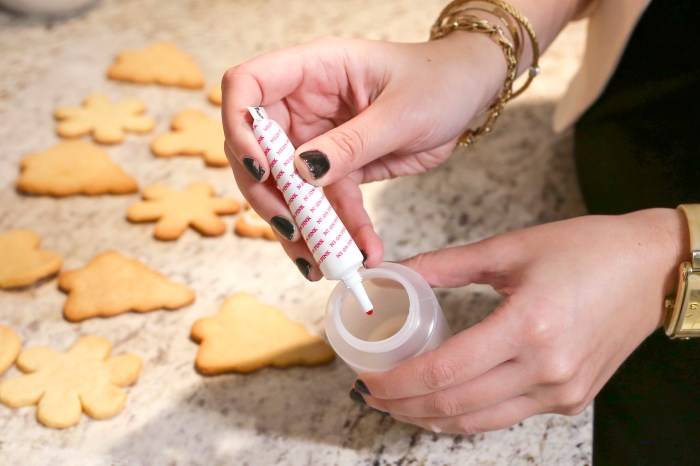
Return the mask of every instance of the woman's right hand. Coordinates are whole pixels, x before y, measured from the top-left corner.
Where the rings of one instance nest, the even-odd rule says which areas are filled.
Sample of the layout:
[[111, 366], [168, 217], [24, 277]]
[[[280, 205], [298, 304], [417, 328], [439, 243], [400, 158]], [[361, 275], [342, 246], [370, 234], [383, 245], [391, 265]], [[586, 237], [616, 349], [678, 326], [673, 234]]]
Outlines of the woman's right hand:
[[367, 256], [365, 266], [377, 265], [382, 259], [382, 245], [361, 202], [360, 183], [420, 173], [436, 167], [448, 158], [458, 137], [475, 114], [486, 106], [501, 85], [505, 67], [499, 48], [482, 34], [455, 33], [438, 41], [408, 44], [352, 39], [326, 39], [262, 55], [228, 70], [222, 80], [223, 98], [222, 114], [226, 139], [226, 150], [241, 192], [261, 216], [275, 226], [285, 250], [310, 280], [322, 277], [300, 236], [289, 211], [270, 174], [268, 163], [251, 130], [247, 106], [264, 106], [271, 119], [279, 123], [296, 147], [295, 165], [301, 176], [314, 185], [321, 186], [356, 242]]

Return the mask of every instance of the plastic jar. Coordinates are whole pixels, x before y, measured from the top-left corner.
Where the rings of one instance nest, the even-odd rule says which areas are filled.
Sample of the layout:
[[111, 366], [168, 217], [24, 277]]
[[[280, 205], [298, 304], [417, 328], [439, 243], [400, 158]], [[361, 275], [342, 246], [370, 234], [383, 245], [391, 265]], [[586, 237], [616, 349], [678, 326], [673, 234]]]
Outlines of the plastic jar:
[[360, 271], [365, 289], [374, 306], [373, 315], [365, 314], [347, 288], [341, 283], [335, 287], [328, 300], [325, 318], [325, 330], [329, 342], [339, 357], [345, 361], [356, 373], [382, 371], [392, 368], [405, 360], [433, 349], [452, 335], [440, 306], [431, 288], [420, 275], [411, 269], [396, 263], [384, 262], [377, 267]]

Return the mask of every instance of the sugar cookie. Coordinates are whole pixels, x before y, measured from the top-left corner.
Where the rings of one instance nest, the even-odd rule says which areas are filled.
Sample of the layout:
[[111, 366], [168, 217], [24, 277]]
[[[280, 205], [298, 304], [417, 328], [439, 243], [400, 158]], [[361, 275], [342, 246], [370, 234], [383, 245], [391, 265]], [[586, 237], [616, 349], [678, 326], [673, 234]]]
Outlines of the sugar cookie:
[[57, 253], [40, 249], [41, 236], [30, 230], [14, 230], [0, 233], [0, 279], [0, 288], [11, 288], [29, 285], [40, 279], [56, 273], [60, 270], [62, 263], [62, 257]]
[[135, 179], [123, 171], [121, 167], [112, 161], [107, 153], [95, 145], [85, 141], [76, 140], [60, 142], [49, 150], [28, 155], [21, 161], [21, 171], [17, 183], [17, 189], [28, 194], [47, 195], [58, 197], [81, 194], [91, 195], [108, 194], [124, 194], [135, 193], [138, 189], [138, 185]]
[[213, 187], [207, 183], [201, 182], [192, 183], [185, 191], [178, 192], [163, 184], [158, 184], [150, 186], [144, 190], [143, 195], [144, 201], [130, 206], [127, 212], [127, 219], [133, 222], [148, 222], [157, 221], [154, 236], [161, 240], [174, 240], [180, 237], [189, 225], [205, 236], [219, 236], [225, 233], [227, 225], [217, 216], [237, 213], [242, 206], [239, 202], [232, 199], [215, 197]]
[[20, 351], [21, 343], [20, 339], [12, 329], [4, 325], [0, 324], [0, 376], [9, 369], [15, 361]]
[[60, 107], [53, 114], [58, 121], [56, 131], [59, 136], [66, 138], [72, 138], [90, 134], [97, 143], [112, 144], [122, 142], [125, 137], [125, 132], [144, 133], [151, 132], [155, 126], [154, 120], [144, 115], [146, 107], [142, 101], [134, 99], [129, 99], [119, 103], [112, 103], [106, 96], [94, 94], [85, 98], [81, 107]]
[[225, 138], [221, 118], [212, 118], [197, 110], [186, 110], [176, 115], [171, 122], [172, 131], [156, 137], [151, 144], [151, 150], [156, 156], [169, 158], [177, 155], [190, 156], [202, 156], [206, 164], [213, 167], [224, 167], [229, 166], [224, 149]]
[[95, 316], [108, 317], [131, 311], [146, 312], [164, 308], [170, 310], [180, 308], [192, 303], [195, 298], [195, 293], [185, 286], [172, 281], [138, 261], [124, 256], [114, 251], [106, 251], [94, 257], [82, 268], [61, 273], [59, 277], [59, 287], [68, 294], [64, 309], [64, 316], [70, 321], [81, 321]]
[[209, 101], [213, 104], [218, 106], [222, 106], [222, 87], [218, 84], [211, 87], [209, 91], [207, 96]]
[[118, 54], [114, 62], [108, 70], [107, 74], [110, 79], [143, 84], [156, 84], [194, 89], [204, 88], [205, 80], [197, 64], [185, 53], [171, 43], [162, 42], [153, 44], [142, 49], [125, 51]]
[[131, 385], [135, 383], [141, 371], [142, 363], [139, 357], [128, 353], [110, 357], [111, 345], [107, 340], [94, 337], [81, 337], [66, 353], [59, 353], [48, 347], [40, 346], [27, 349], [21, 352], [17, 360], [17, 366], [26, 374], [4, 380], [0, 385], [0, 402], [14, 408], [37, 404], [37, 420], [48, 427], [59, 428], [66, 428], [79, 423], [82, 412], [95, 419], [106, 419], [119, 413], [125, 406], [127, 395], [120, 387]]
[[299, 365], [310, 366], [326, 364], [334, 360], [335, 354], [322, 338], [311, 335], [301, 323], [290, 320], [281, 310], [261, 303], [248, 293], [236, 293], [225, 301], [216, 316], [203, 318], [196, 321], [191, 330], [191, 337], [200, 344], [195, 363], [200, 372], [209, 375], [232, 371], [246, 373], [253, 372], [268, 366], [283, 368]]
[[234, 225], [234, 232], [240, 236], [251, 238], [264, 238], [270, 240], [277, 240], [276, 236], [271, 226], [256, 213], [248, 203], [242, 213], [236, 219]]

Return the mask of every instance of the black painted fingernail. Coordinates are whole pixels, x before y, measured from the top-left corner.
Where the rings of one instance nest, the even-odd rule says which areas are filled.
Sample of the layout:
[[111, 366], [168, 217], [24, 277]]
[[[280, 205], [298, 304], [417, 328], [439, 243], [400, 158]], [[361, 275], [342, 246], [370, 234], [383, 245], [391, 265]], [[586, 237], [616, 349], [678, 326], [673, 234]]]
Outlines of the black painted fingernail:
[[305, 162], [310, 172], [314, 179], [321, 178], [329, 170], [330, 166], [329, 160], [325, 154], [319, 151], [307, 151], [300, 154], [300, 158]]
[[354, 389], [350, 389], [352, 390], [349, 393], [349, 397], [355, 402], [360, 405], [365, 406], [367, 404], [363, 397], [361, 393]]
[[370, 395], [371, 395], [370, 391], [366, 385], [362, 380], [358, 379], [355, 382], [354, 386], [357, 391], [363, 394]]
[[311, 271], [311, 265], [309, 262], [302, 258], [296, 258], [295, 262], [299, 270], [306, 279], [309, 280], [309, 276]]
[[265, 169], [259, 164], [251, 157], [244, 157], [242, 161], [243, 165], [251, 176], [257, 181], [261, 180], [265, 173]]
[[276, 231], [281, 235], [287, 239], [291, 241], [295, 231], [295, 228], [292, 222], [283, 217], [279, 216], [275, 216], [271, 218], [271, 224]]
[[364, 262], [367, 260], [368, 256], [364, 250], [360, 249], [360, 251], [363, 257], [363, 261], [362, 262], [364, 266]]

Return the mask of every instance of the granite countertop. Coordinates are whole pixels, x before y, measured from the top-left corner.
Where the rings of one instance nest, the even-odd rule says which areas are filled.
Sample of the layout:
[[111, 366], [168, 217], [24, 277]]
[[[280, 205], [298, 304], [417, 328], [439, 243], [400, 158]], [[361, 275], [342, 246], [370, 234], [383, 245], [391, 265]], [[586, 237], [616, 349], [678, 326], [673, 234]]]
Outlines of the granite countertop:
[[[404, 465], [590, 465], [592, 409], [573, 417], [542, 415], [501, 431], [470, 436], [433, 434], [359, 407], [347, 397], [355, 375], [340, 361], [318, 368], [267, 369], [250, 375], [201, 376], [192, 366], [198, 346], [188, 338], [193, 321], [215, 313], [225, 298], [238, 291], [248, 291], [321, 335], [325, 303], [334, 282], [307, 283], [275, 242], [239, 238], [232, 233], [233, 217], [225, 217], [229, 231], [221, 237], [205, 238], [191, 230], [172, 243], [152, 239], [153, 224], [133, 225], [124, 220], [127, 207], [139, 199], [138, 195], [54, 198], [21, 195], [14, 189], [20, 159], [30, 153], [47, 149], [57, 143], [52, 112], [58, 106], [78, 104], [89, 93], [103, 93], [118, 101], [132, 96], [145, 101], [158, 126], [152, 135], [128, 135], [124, 144], [105, 147], [111, 158], [137, 178], [141, 187], [161, 181], [179, 189], [198, 179], [214, 184], [220, 194], [242, 200], [229, 169], [207, 168], [199, 158], [156, 159], [148, 149], [153, 136], [165, 132], [174, 113], [190, 107], [216, 116], [220, 110], [206, 101], [206, 92], [231, 65], [265, 51], [328, 35], [409, 41], [425, 40], [430, 24], [447, 0], [314, 0], [291, 2], [284, 0], [195, 0], [171, 2], [152, 0], [101, 1], [83, 13], [62, 19], [27, 18], [0, 10], [0, 54], [4, 66], [0, 77], [0, 231], [29, 227], [43, 236], [43, 247], [64, 255], [63, 271], [78, 268], [104, 249], [116, 249], [195, 289], [196, 303], [182, 309], [67, 322], [61, 314], [66, 295], [58, 290], [56, 277], [19, 291], [0, 291], [0, 322], [14, 328], [26, 346], [48, 345], [63, 352], [81, 335], [100, 335], [114, 343], [114, 353], [131, 352], [140, 356], [145, 364], [138, 382], [130, 388], [126, 408], [113, 419], [96, 421], [84, 416], [77, 426], [60, 431], [37, 424], [34, 407], [11, 409], [0, 405], [0, 464], [103, 465], [217, 464]], [[528, 92], [508, 106], [493, 134], [465, 153], [456, 153], [447, 164], [424, 175], [365, 185], [366, 204], [386, 247], [386, 259], [395, 260], [427, 250], [473, 241], [503, 231], [583, 213], [573, 169], [570, 133], [554, 134], [549, 125], [555, 102], [579, 63], [584, 29], [579, 23], [564, 31], [541, 62], [543, 72]], [[118, 51], [144, 46], [158, 40], [172, 40], [199, 63], [208, 80], [203, 92], [107, 81], [104, 74]], [[476, 323], [498, 303], [498, 296], [482, 286], [435, 291], [454, 331]], [[14, 367], [4, 377], [20, 373]]]

